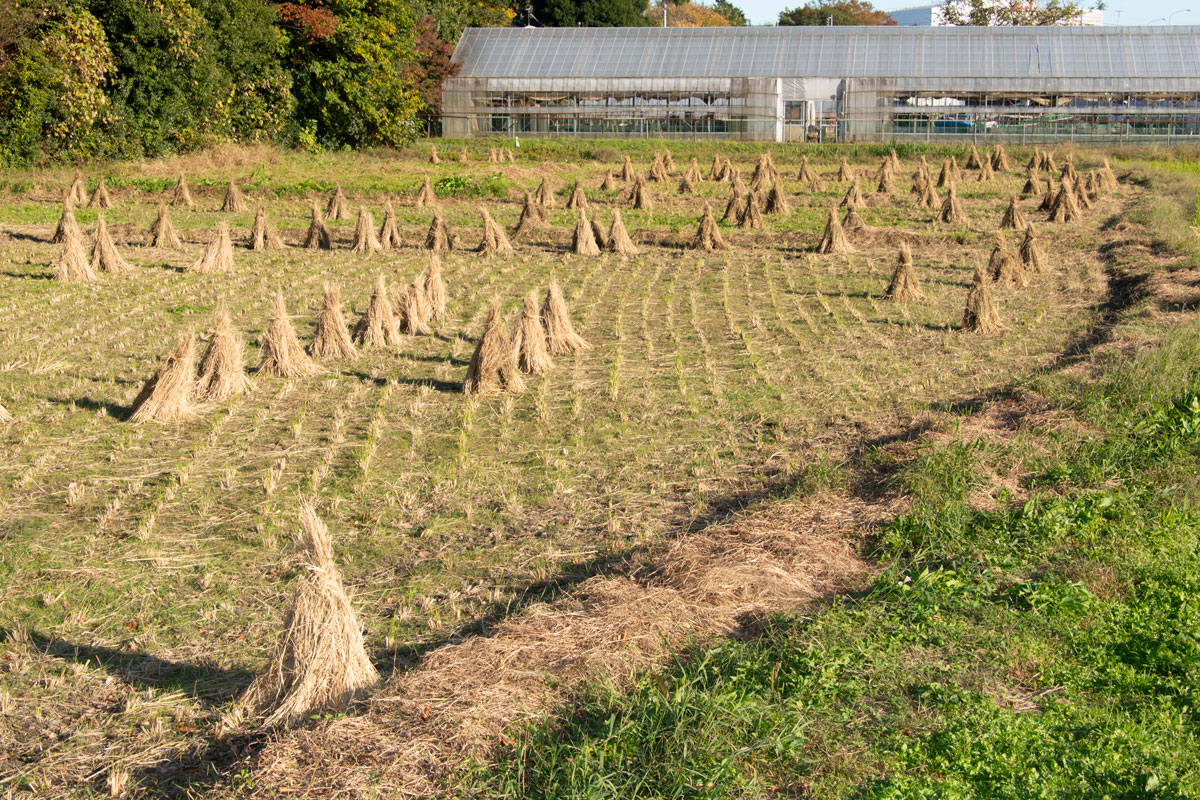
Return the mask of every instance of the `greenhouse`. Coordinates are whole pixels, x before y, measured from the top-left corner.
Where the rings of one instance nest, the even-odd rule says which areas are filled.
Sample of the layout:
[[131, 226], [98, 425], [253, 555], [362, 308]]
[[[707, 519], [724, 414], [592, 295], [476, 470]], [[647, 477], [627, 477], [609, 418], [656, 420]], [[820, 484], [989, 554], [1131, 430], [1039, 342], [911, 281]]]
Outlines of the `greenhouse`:
[[988, 140], [1032, 143], [1062, 140], [1102, 143], [1200, 143], [1200, 27], [858, 27], [637, 28], [517, 28], [467, 29], [453, 54], [460, 71], [443, 85], [443, 135], [450, 137], [505, 136], [635, 137], [793, 141], [937, 141]]

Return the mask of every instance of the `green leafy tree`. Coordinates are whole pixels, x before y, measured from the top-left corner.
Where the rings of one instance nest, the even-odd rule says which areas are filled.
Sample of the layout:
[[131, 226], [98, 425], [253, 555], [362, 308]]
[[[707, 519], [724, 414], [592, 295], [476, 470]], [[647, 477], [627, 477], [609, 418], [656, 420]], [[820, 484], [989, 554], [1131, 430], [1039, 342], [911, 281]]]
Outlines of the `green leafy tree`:
[[466, 27], [501, 27], [510, 25], [518, 15], [518, 6], [523, 5], [516, 0], [419, 0], [415, 4], [415, 16], [419, 19], [425, 16], [431, 17], [434, 22], [434, 32], [441, 40], [451, 43], [457, 42]]
[[830, 24], [830, 17], [833, 25], [896, 25], [895, 21], [885, 12], [876, 9], [869, 3], [862, 0], [840, 0], [836, 3], [825, 0], [815, 0], [805, 5], [780, 12], [778, 24], [782, 26], [818, 26]]
[[642, 26], [651, 24], [646, 15], [648, 0], [530, 0], [529, 7], [535, 22], [547, 27], [583, 27]]
[[713, 9], [728, 21], [731, 26], [748, 26], [748, 21], [744, 12], [739, 8], [727, 0], [717, 0], [713, 5]]
[[1076, 23], [1084, 11], [1076, 4], [1059, 0], [1034, 0], [1026, 4], [1000, 3], [993, 0], [948, 0], [939, 7], [945, 24], [960, 26], [1035, 26]]

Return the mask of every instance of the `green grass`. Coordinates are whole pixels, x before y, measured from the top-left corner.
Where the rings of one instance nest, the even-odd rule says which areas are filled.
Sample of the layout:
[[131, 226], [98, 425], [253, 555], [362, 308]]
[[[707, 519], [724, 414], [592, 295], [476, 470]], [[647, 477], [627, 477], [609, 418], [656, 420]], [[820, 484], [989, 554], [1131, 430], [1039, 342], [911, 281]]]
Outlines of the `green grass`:
[[[901, 478], [918, 503], [880, 533], [876, 554], [884, 569], [863, 595], [835, 599], [809, 614], [769, 619], [757, 637], [677, 656], [675, 668], [645, 674], [630, 692], [592, 683], [569, 714], [527, 727], [496, 765], [468, 774], [466, 784], [479, 794], [534, 798], [794, 797], [859, 798], [1200, 797], [1200, 512], [1195, 471], [1200, 462], [1200, 373], [1193, 358], [1200, 335], [1185, 328], [1162, 346], [1111, 372], [1075, 405], [1076, 413], [1104, 417], [1101, 436], [1078, 436], [1039, 466], [1038, 490], [1025, 502], [985, 513], [970, 508], [963, 499], [990, 453], [976, 444], [928, 444]], [[1173, 402], [1150, 409], [1126, 387], [1148, 375], [1175, 395]]]

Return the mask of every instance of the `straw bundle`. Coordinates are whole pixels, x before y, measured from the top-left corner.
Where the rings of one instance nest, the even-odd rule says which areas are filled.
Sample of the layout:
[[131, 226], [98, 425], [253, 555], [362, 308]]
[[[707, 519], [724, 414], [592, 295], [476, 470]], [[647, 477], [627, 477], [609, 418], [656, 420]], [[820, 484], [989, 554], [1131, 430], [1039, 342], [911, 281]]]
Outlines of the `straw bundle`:
[[458, 158], [458, 162], [463, 164], [468, 163], [468, 152], [466, 147], [464, 147], [459, 150], [457, 158]]
[[171, 205], [179, 206], [183, 206], [190, 209], [196, 206], [184, 177], [181, 173], [173, 190]]
[[213, 333], [206, 351], [201, 361], [196, 390], [197, 394], [206, 399], [219, 402], [246, 391], [251, 384], [245, 371], [243, 343], [234, 330], [227, 310], [222, 308], [218, 311]]
[[963, 317], [963, 327], [965, 331], [986, 334], [996, 333], [1003, 329], [989, 289], [987, 281], [981, 269], [977, 265], [972, 285], [968, 292]]
[[944, 159], [936, 183], [937, 188], [945, 188], [947, 184], [954, 181], [949, 159]]
[[1026, 223], [1026, 217], [1017, 204], [1016, 195], [1012, 195], [999, 225], [1001, 230], [1008, 229], [1019, 229], [1025, 227]]
[[1057, 193], [1054, 187], [1053, 178], [1052, 176], [1047, 179], [1047, 186], [1046, 191], [1043, 195], [1037, 211], [1049, 211], [1053, 208]]
[[848, 208], [842, 220], [842, 227], [848, 233], [854, 233], [862, 231], [866, 228], [866, 223], [858, 213], [856, 209]]
[[341, 309], [340, 288], [335, 284], [327, 282], [323, 285], [324, 298], [322, 310], [317, 318], [314, 337], [308, 347], [309, 356], [323, 360], [351, 360], [357, 357], [358, 353], [354, 346]]
[[10, 423], [13, 421], [13, 417], [10, 412], [5, 409], [3, 405], [0, 405], [0, 425], [5, 425]]
[[384, 275], [380, 274], [376, 279], [373, 292], [366, 311], [355, 327], [352, 339], [359, 345], [371, 347], [390, 347], [397, 346], [402, 343], [396, 315], [389, 297]]
[[538, 375], [548, 372], [554, 365], [547, 348], [547, 340], [538, 305], [537, 290], [532, 290], [524, 298], [522, 315], [514, 341], [513, 348], [517, 355], [518, 367], [522, 373]]
[[589, 208], [587, 199], [578, 181], [576, 181], [574, 188], [565, 206], [569, 210], [586, 210]]
[[440, 164], [441, 160], [438, 154], [436, 146], [431, 146], [431, 153], [429, 161], [432, 164]]
[[746, 193], [739, 193], [735, 187], [731, 187], [731, 195], [724, 212], [721, 221], [728, 223], [733, 223], [740, 219], [744, 212], [746, 201]]
[[472, 356], [463, 384], [463, 393], [469, 395], [484, 395], [500, 393], [505, 391], [522, 392], [526, 388], [517, 364], [516, 354], [502, 323], [498, 298], [492, 298], [490, 305], [485, 330]]
[[605, 245], [607, 251], [623, 255], [630, 256], [639, 254], [638, 249], [630, 237], [623, 223], [619, 208], [614, 208], [613, 217]]
[[602, 191], [609, 192], [618, 190], [617, 178], [611, 172], [607, 172], [599, 188]]
[[982, 164], [982, 160], [978, 151], [975, 145], [971, 145], [969, 155], [964, 165], [966, 169], [980, 169]]
[[452, 233], [444, 219], [440, 207], [434, 207], [432, 220], [425, 241], [425, 249], [430, 250], [436, 253], [447, 252], [455, 247]]
[[256, 251], [285, 249], [286, 245], [277, 233], [267, 217], [264, 204], [260, 202], [257, 206], [248, 244], [249, 249]]
[[713, 161], [710, 167], [709, 179], [712, 181], [716, 181], [721, 180], [721, 174], [723, 170], [723, 164], [721, 155], [718, 153], [714, 153], [713, 157]]
[[158, 249], [179, 249], [182, 245], [177, 232], [170, 218], [166, 203], [159, 202], [157, 219], [150, 229], [151, 242], [150, 247]]
[[1021, 263], [1010, 248], [1003, 234], [997, 232], [993, 249], [989, 257], [988, 268], [993, 281], [1002, 285], [1018, 288], [1026, 288], [1030, 283]]
[[846, 158], [842, 156], [838, 171], [835, 179], [839, 182], [843, 182], [852, 180], [854, 176]]
[[299, 342], [294, 328], [288, 315], [282, 290], [277, 290], [272, 303], [271, 319], [261, 341], [261, 357], [259, 371], [285, 378], [301, 377], [314, 374], [320, 370], [304, 351]]
[[690, 195], [695, 193], [695, 185], [689, 174], [685, 172], [680, 181], [678, 189], [678, 193], [681, 195]]
[[[919, 199], [919, 203], [923, 208], [936, 209], [940, 207], [942, 202], [935, 189], [932, 180], [926, 180], [923, 186], [922, 193]], [[949, 186], [954, 187], [953, 182]]]
[[1060, 184], [1060, 188], [1054, 197], [1050, 210], [1050, 221], [1055, 222], [1068, 223], [1077, 219], [1081, 214], [1072, 185], [1070, 180], [1064, 178]]
[[530, 192], [527, 189], [524, 193], [524, 201], [521, 214], [517, 225], [513, 232], [514, 237], [522, 236], [530, 231], [543, 227], [546, 223], [545, 209], [534, 200]]
[[890, 160], [885, 160], [886, 169], [881, 169], [876, 188], [876, 191], [881, 194], [893, 194], [895, 190], [894, 177]]
[[653, 204], [648, 185], [644, 179], [640, 177], [635, 179], [630, 198], [631, 208], [648, 211], [653, 211]]
[[767, 213], [791, 214], [791, 209], [785, 194], [781, 188], [780, 182], [776, 181], [772, 185], [770, 190], [767, 195], [764, 210]]
[[551, 276], [546, 298], [541, 308], [542, 323], [546, 333], [548, 351], [552, 355], [564, 355], [575, 351], [589, 349], [590, 345], [574, 330], [562, 292], [554, 276]]
[[415, 197], [414, 206], [418, 208], [436, 204], [437, 198], [431, 183], [429, 177], [425, 176], [422, 184]]
[[598, 213], [590, 222], [595, 240], [599, 248], [602, 252], [607, 250], [608, 238], [607, 233], [599, 220]]
[[550, 209], [556, 206], [556, 200], [552, 189], [547, 178], [544, 177], [534, 192], [534, 199], [545, 209]]
[[656, 152], [650, 169], [648, 175], [650, 181], [659, 181], [666, 182], [669, 178], [664, 165], [661, 154]]
[[398, 327], [401, 332], [412, 335], [429, 335], [431, 331], [427, 324], [430, 315], [430, 311], [423, 288], [414, 283], [406, 287], [401, 294], [398, 304]]
[[290, 607], [284, 616], [282, 634], [266, 666], [237, 700], [238, 706], [270, 727], [298, 724], [318, 713], [344, 711], [352, 701], [378, 683], [378, 675], [367, 653], [358, 621], [333, 560], [331, 538], [328, 530], [307, 501], [300, 509], [300, 532], [295, 538], [308, 563], [297, 579]]
[[496, 148], [489, 148], [487, 162], [494, 164], [500, 163], [500, 155]]
[[68, 190], [65, 199], [74, 204], [86, 206], [89, 201], [85, 180], [78, 168], [75, 172], [73, 181]]
[[710, 207], [706, 200], [704, 207], [704, 212], [699, 224], [696, 236], [692, 245], [693, 249], [698, 249], [706, 251], [721, 250], [727, 249], [727, 245], [718, 228]]
[[50, 244], [59, 244], [65, 242], [69, 234], [73, 234], [77, 238], [82, 238], [82, 231], [79, 226], [74, 215], [73, 210], [74, 204], [72, 200], [68, 198], [63, 203], [63, 210], [54, 233], [50, 240]]
[[516, 163], [515, 155], [512, 149], [505, 147], [502, 152], [504, 159], [509, 163]]
[[54, 279], [66, 282], [82, 282], [95, 280], [97, 276], [86, 257], [83, 247], [82, 233], [74, 229], [69, 229], [62, 242], [62, 249], [54, 271]]
[[594, 232], [587, 219], [584, 211], [580, 209], [572, 240], [572, 252], [580, 255], [597, 256], [601, 254], [595, 238]]
[[816, 171], [810, 165], [807, 156], [803, 154], [797, 178], [799, 181], [807, 183], [813, 191], [819, 191], [824, 187]]
[[1085, 185], [1085, 180], [1081, 179], [1073, 179], [1070, 183], [1074, 195], [1075, 201], [1081, 211], [1086, 210], [1091, 208], [1093, 204]]
[[206, 247], [203, 255], [189, 266], [189, 271], [204, 274], [223, 274], [232, 272], [234, 267], [232, 243], [227, 222], [221, 221], [212, 241]]
[[103, 215], [99, 213], [97, 221], [97, 228], [95, 236], [90, 266], [93, 271], [99, 270], [111, 273], [119, 273], [128, 271], [132, 268], [118, 253], [111, 237], [108, 232]]
[[916, 302], [924, 299], [913, 264], [911, 252], [907, 243], [902, 242], [899, 249], [897, 264], [885, 295], [889, 299], [899, 302]]
[[136, 423], [151, 421], [169, 422], [187, 420], [194, 416], [191, 398], [194, 387], [195, 365], [195, 335], [190, 333], [180, 339], [175, 349], [157, 369], [134, 400], [129, 420]]
[[663, 163], [668, 174], [674, 173], [676, 169], [672, 154], [669, 148], [664, 148]]
[[1037, 194], [1039, 188], [1040, 182], [1038, 173], [1036, 169], [1031, 168], [1027, 170], [1026, 177], [1027, 179], [1021, 191], [1021, 197], [1029, 197]]
[[893, 171], [896, 172], [900, 171], [901, 165], [896, 151], [893, 147], [889, 152], [889, 156], [892, 166]]
[[844, 230], [838, 218], [836, 208], [830, 208], [827, 225], [817, 245], [816, 252], [822, 254], [834, 254], [847, 253], [852, 251], [851, 247]]
[[976, 178], [976, 182], [990, 182], [995, 176], [990, 160], [985, 158], [981, 162], [979, 170], [979, 173]]
[[240, 213], [248, 210], [247, 204], [242, 194], [232, 180], [229, 180], [221, 208], [221, 212], [233, 212]]
[[303, 245], [307, 249], [316, 249], [331, 250], [332, 241], [330, 232], [323, 220], [321, 211], [314, 198], [311, 209], [311, 221]]
[[625, 154], [621, 174], [621, 180], [627, 182], [635, 179], [635, 174], [633, 166], [629, 155]]
[[856, 177], [851, 179], [851, 183], [840, 204], [841, 206], [856, 210], [865, 207], [865, 201], [859, 187], [858, 179]]
[[437, 253], [432, 253], [429, 263], [424, 275], [423, 286], [430, 321], [441, 322], [447, 320], [447, 302], [446, 289], [441, 270], [441, 261]]
[[995, 144], [991, 158], [991, 168], [996, 172], [1008, 172], [1012, 170], [1012, 166], [1005, 149], [1002, 144]]
[[703, 181], [703, 177], [696, 158], [692, 157], [688, 168], [685, 173], [685, 175], [693, 184], [697, 184]]
[[[340, 184], [337, 184], [334, 193], [328, 201], [325, 213], [325, 217], [330, 220], [340, 220], [349, 217], [349, 204]], [[361, 206], [360, 208], [360, 220], [361, 218]]]
[[1038, 236], [1033, 224], [1029, 223], [1026, 227], [1025, 236], [1019, 249], [1021, 260], [1025, 267], [1035, 273], [1044, 273], [1044, 259]]
[[382, 250], [382, 246], [376, 233], [372, 214], [360, 205], [356, 223], [353, 242], [351, 248], [352, 252], [361, 254], [371, 252], [378, 252]]
[[112, 202], [106, 186], [105, 177], [101, 175], [96, 189], [88, 203], [88, 207], [107, 210], [112, 208]]
[[957, 194], [956, 186], [951, 184], [948, 194], [941, 207], [939, 218], [942, 222], [951, 224], [964, 225], [968, 224], [968, 219], [965, 214], [962, 204]]
[[507, 255], [514, 253], [514, 249], [505, 232], [494, 220], [487, 209], [479, 205], [478, 210], [482, 216], [484, 225], [483, 238], [476, 251], [480, 253], [499, 253]]
[[748, 192], [740, 215], [738, 219], [738, 226], [741, 228], [757, 229], [763, 227], [763, 221], [760, 207], [756, 193], [752, 191]]
[[1103, 166], [1100, 171], [1100, 175], [1102, 186], [1106, 191], [1115, 191], [1118, 187], [1118, 181], [1116, 176], [1110, 165], [1109, 161], [1106, 157], [1103, 161]]
[[393, 205], [390, 199], [385, 200], [384, 217], [378, 235], [382, 250], [399, 250], [403, 243]]

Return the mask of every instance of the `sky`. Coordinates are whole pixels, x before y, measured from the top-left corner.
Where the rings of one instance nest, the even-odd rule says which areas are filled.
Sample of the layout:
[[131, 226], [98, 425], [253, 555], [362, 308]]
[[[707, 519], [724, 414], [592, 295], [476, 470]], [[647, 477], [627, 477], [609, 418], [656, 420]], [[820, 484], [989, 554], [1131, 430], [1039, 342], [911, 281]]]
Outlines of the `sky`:
[[[1105, 24], [1144, 25], [1156, 20], [1155, 24], [1164, 24], [1163, 19], [1176, 12], [1169, 20], [1176, 25], [1200, 25], [1200, 0], [1189, 2], [1170, 2], [1166, 0], [1106, 0], [1105, 5]], [[734, 0], [734, 4], [743, 9], [752, 24], [775, 24], [781, 10], [805, 4], [805, 0]], [[924, 4], [924, 0], [879, 0], [872, 5], [884, 11]], [[1095, 7], [1095, 0], [1079, 0], [1079, 5], [1086, 8]]]

